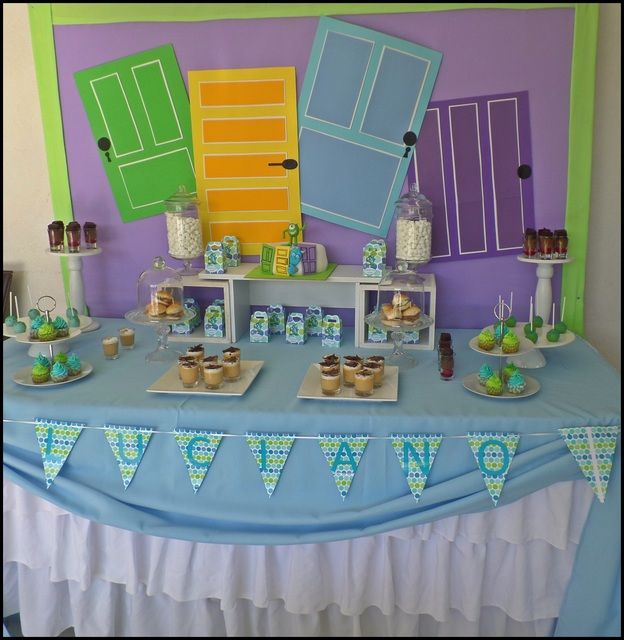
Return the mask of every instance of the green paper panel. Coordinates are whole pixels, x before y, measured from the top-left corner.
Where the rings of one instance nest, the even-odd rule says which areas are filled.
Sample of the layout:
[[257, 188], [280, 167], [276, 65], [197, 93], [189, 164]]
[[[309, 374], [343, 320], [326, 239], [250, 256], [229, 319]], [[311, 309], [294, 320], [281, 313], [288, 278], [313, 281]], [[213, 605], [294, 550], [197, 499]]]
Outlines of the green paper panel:
[[262, 265], [259, 265], [246, 274], [245, 278], [256, 279], [271, 279], [296, 281], [303, 280], [326, 280], [332, 273], [335, 269], [337, 265], [336, 263], [329, 263], [327, 268], [322, 272], [307, 274], [299, 276], [287, 277], [275, 274], [266, 273], [262, 271]]
[[165, 209], [163, 201], [177, 191], [182, 184], [188, 192], [195, 192], [195, 177], [192, 159], [189, 101], [172, 46], [166, 45], [81, 71], [74, 75], [94, 136], [95, 142], [124, 223], [163, 213]]

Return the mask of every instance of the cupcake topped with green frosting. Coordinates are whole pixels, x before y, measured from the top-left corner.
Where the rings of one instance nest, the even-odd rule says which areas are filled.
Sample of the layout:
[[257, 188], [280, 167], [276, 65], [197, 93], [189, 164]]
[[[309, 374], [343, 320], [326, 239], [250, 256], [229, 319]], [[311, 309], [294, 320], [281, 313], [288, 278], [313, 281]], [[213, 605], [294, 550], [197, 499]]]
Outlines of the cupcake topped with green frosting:
[[523, 392], [526, 388], [526, 382], [523, 376], [520, 371], [516, 371], [509, 379], [507, 382], [507, 387], [509, 392], [513, 394], [519, 394]]
[[38, 384], [44, 383], [48, 381], [50, 377], [50, 371], [47, 367], [40, 363], [35, 362], [32, 368], [31, 375], [33, 383]]
[[82, 367], [81, 362], [78, 356], [74, 353], [70, 353], [67, 359], [67, 364], [69, 375], [78, 375], [81, 371]]
[[52, 322], [43, 322], [38, 331], [38, 339], [41, 341], [50, 341], [54, 340], [57, 336], [57, 330]]
[[510, 330], [504, 337], [501, 346], [503, 353], [516, 353], [519, 349], [520, 344], [518, 338], [514, 332]]
[[512, 362], [510, 362], [504, 367], [502, 371], [503, 381], [507, 382], [512, 375], [517, 371], [518, 371], [518, 367]]
[[496, 344], [495, 337], [491, 330], [485, 329], [478, 335], [478, 348], [488, 351], [492, 350]]
[[63, 364], [66, 364], [68, 360], [68, 355], [64, 352], [60, 352], [56, 354], [55, 354], [53, 359], [55, 363], [59, 362]]
[[500, 396], [503, 392], [503, 384], [498, 374], [494, 373], [486, 382], [486, 390], [488, 395]]
[[34, 361], [34, 364], [39, 364], [46, 367], [48, 370], [51, 369], [52, 365], [51, 361], [45, 356], [41, 353], [39, 353], [36, 357]]
[[493, 369], [487, 364], [485, 363], [481, 365], [479, 370], [478, 377], [479, 383], [484, 386], [489, 378], [493, 375]]

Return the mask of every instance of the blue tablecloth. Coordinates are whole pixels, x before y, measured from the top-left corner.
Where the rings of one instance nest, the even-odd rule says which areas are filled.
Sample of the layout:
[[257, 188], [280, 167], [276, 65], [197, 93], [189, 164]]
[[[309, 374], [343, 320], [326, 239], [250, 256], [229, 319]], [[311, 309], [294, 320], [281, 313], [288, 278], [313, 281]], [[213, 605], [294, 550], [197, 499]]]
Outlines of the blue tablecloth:
[[[321, 348], [320, 338], [312, 338], [304, 345], [287, 345], [283, 336], [275, 336], [269, 344], [251, 344], [246, 337], [238, 343], [244, 359], [265, 361], [259, 375], [243, 397], [214, 397], [146, 393], [147, 389], [170, 365], [145, 363], [145, 354], [156, 346], [155, 332], [149, 327], [137, 326], [137, 347], [113, 362], [103, 359], [100, 337], [114, 334], [126, 321], [102, 318], [102, 329], [72, 339], [71, 349], [95, 367], [92, 374], [74, 383], [45, 388], [21, 386], [12, 381], [13, 372], [32, 363], [27, 346], [11, 340], [4, 342], [4, 438], [4, 472], [10, 480], [65, 509], [98, 522], [155, 535], [205, 542], [252, 544], [288, 544], [328, 541], [370, 535], [458, 514], [494, 508], [466, 439], [447, 436], [462, 436], [471, 431], [499, 431], [520, 433], [520, 440], [498, 505], [506, 504], [554, 482], [583, 478], [578, 466], [556, 429], [567, 427], [620, 425], [620, 375], [581, 337], [566, 346], [543, 350], [548, 366], [526, 372], [540, 382], [541, 390], [531, 397], [507, 400], [479, 396], [464, 389], [461, 379], [485, 362], [494, 367], [497, 360], [470, 350], [468, 343], [475, 331], [451, 329], [455, 352], [455, 380], [440, 381], [435, 351], [413, 351], [418, 366], [400, 373], [398, 402], [297, 399], [297, 393], [308, 366], [327, 353], [354, 354], [353, 333], [347, 329], [342, 349]], [[389, 439], [370, 439], [346, 499], [342, 499], [316, 439], [296, 439], [274, 495], [269, 499], [252, 454], [244, 437], [224, 437], [200, 490], [194, 494], [179, 448], [172, 435], [153, 434], [134, 479], [124, 492], [119, 469], [102, 430], [84, 429], [54, 483], [46, 491], [41, 458], [33, 426], [9, 421], [33, 421], [36, 417], [83, 422], [88, 426], [137, 425], [170, 432], [176, 427], [214, 430], [243, 435], [248, 431], [289, 432], [301, 435], [365, 433], [375, 437], [397, 433], [440, 433], [445, 434], [420, 501], [412, 497]], [[592, 505], [557, 631], [562, 635], [619, 635], [620, 523], [620, 442], [605, 502]], [[226, 345], [206, 345], [206, 354], [219, 353]]]

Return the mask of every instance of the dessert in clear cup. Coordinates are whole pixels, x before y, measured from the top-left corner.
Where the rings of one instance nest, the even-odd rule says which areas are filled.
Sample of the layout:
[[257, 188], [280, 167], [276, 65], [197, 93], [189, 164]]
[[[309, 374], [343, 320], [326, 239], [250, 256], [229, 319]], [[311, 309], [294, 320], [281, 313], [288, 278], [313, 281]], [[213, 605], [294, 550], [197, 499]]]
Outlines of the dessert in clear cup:
[[194, 358], [193, 361], [189, 360], [179, 364], [179, 371], [183, 386], [186, 388], [193, 388], [198, 384], [200, 372], [199, 364]]
[[354, 374], [355, 394], [360, 397], [368, 397], [373, 394], [374, 386], [374, 374], [369, 370], [361, 369]]
[[370, 360], [366, 360], [363, 364], [363, 370], [371, 372], [373, 375], [373, 379], [374, 387], [377, 388], [381, 387], [383, 383], [384, 368], [382, 364], [378, 362]]
[[321, 370], [320, 375], [320, 384], [323, 395], [333, 396], [339, 394], [341, 390], [341, 382], [340, 367], [336, 365], [331, 365]]
[[222, 363], [211, 361], [203, 364], [203, 378], [206, 388], [214, 390], [219, 388], [223, 385], [224, 377], [224, 367]]
[[343, 379], [343, 383], [345, 387], [353, 387], [355, 384], [355, 376], [356, 372], [362, 370], [363, 366], [361, 362], [357, 360], [353, 359], [345, 359], [343, 363], [342, 369]]

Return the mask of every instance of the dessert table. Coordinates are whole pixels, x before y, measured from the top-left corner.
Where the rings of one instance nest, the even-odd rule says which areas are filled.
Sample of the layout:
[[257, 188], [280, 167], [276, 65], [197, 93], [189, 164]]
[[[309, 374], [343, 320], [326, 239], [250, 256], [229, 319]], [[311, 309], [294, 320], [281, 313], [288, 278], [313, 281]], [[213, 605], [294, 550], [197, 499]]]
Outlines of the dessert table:
[[[620, 426], [620, 375], [581, 337], [563, 349], [554, 349], [545, 368], [530, 373], [540, 381], [540, 391], [530, 397], [506, 400], [475, 395], [463, 387], [461, 380], [489, 360], [467, 346], [478, 330], [452, 330], [456, 378], [444, 382], [438, 377], [436, 351], [415, 351], [416, 367], [400, 373], [397, 402], [299, 399], [297, 393], [308, 367], [326, 353], [354, 354], [353, 332], [347, 329], [340, 349], [322, 348], [320, 338], [309, 338], [305, 345], [286, 344], [284, 336], [273, 336], [269, 344], [237, 341], [243, 359], [265, 362], [244, 396], [180, 395], [145, 391], [169, 368], [166, 363], [144, 363], [154, 339], [149, 327], [136, 326], [136, 348], [105, 361], [99, 338], [115, 334], [125, 321], [101, 318], [102, 330], [78, 336], [70, 346], [94, 371], [76, 383], [40, 388], [17, 385], [11, 375], [31, 362], [26, 347], [11, 340], [4, 342], [4, 371], [5, 615], [21, 610], [23, 629], [48, 635], [64, 630], [63, 624], [94, 635], [243, 635], [251, 630], [254, 635], [429, 635], [620, 635], [620, 438], [604, 504], [597, 500], [557, 429], [575, 427]], [[494, 506], [465, 437], [470, 431], [513, 432], [521, 436], [498, 505]], [[415, 501], [388, 437], [392, 433], [439, 433], [444, 435], [421, 498]], [[86, 424], [54, 482], [47, 489], [33, 421], [40, 418]], [[318, 434], [368, 434], [370, 438], [345, 499], [341, 497], [319, 444]], [[269, 497], [244, 434], [251, 431], [297, 435], [274, 493]], [[173, 428], [216, 430], [224, 435], [200, 489], [194, 493]], [[102, 429], [107, 425], [143, 426], [154, 431], [131, 483], [124, 489], [120, 470]], [[220, 353], [224, 345], [206, 344], [206, 355]]]

